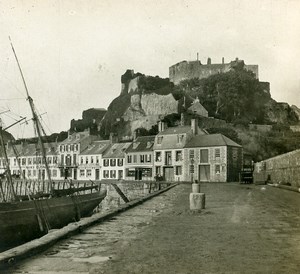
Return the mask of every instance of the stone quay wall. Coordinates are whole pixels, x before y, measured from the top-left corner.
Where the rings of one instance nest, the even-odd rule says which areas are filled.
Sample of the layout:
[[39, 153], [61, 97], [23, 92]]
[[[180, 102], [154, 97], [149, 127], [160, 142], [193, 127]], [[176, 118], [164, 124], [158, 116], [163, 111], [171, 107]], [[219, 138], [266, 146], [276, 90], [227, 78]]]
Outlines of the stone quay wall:
[[268, 181], [272, 183], [286, 185], [290, 185], [299, 188], [300, 186], [300, 149], [284, 154], [256, 163], [254, 169], [254, 182], [266, 182]]

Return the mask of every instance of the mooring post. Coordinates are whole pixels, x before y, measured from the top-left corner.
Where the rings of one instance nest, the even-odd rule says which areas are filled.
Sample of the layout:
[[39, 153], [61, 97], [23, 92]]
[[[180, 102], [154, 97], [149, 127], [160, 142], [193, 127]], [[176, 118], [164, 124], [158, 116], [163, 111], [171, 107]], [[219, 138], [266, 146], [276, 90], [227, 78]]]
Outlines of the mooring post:
[[205, 195], [204, 193], [200, 193], [200, 185], [196, 179], [195, 183], [192, 183], [192, 193], [190, 193], [190, 198], [189, 196], [190, 204], [190, 210], [198, 210], [205, 209]]

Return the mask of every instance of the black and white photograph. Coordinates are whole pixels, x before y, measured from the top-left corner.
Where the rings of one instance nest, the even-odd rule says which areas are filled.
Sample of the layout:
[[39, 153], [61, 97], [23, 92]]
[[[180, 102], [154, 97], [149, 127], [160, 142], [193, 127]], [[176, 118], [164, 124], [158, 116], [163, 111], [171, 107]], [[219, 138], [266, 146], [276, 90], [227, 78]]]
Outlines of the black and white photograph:
[[300, 0], [90, 0], [0, 0], [0, 273], [57, 274], [266, 274], [299, 273], [300, 265]]

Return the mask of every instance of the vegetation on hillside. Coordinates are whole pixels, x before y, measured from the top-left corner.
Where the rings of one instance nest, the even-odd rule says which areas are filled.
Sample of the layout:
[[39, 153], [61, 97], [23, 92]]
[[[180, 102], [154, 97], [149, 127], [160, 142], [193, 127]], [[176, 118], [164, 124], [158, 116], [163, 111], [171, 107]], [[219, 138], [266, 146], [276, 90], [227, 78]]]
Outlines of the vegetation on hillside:
[[264, 91], [263, 87], [252, 72], [241, 69], [218, 74], [202, 79], [198, 79], [184, 80], [175, 88], [174, 92], [176, 99], [187, 93], [194, 98], [198, 97], [203, 106], [206, 108], [210, 116], [223, 119], [229, 122], [233, 122], [237, 120], [245, 120], [246, 122], [263, 123], [264, 119], [264, 105], [271, 99], [269, 93]]

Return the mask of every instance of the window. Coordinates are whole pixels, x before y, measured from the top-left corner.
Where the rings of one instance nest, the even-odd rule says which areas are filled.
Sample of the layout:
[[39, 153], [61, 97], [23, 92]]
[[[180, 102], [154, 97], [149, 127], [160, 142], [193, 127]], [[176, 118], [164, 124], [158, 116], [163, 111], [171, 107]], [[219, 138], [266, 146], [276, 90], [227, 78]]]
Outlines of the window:
[[157, 174], [160, 175], [161, 173], [161, 168], [162, 167], [159, 166], [155, 167], [156, 176]]
[[28, 170], [27, 174], [28, 172], [28, 177], [31, 177], [31, 170]]
[[56, 164], [57, 164], [57, 156], [54, 156], [53, 159], [53, 163]]
[[194, 159], [194, 156], [195, 154], [193, 149], [190, 149], [189, 152], [189, 159]]
[[215, 158], [220, 158], [220, 148], [216, 148], [215, 151]]
[[78, 144], [75, 144], [74, 147], [74, 151], [77, 151], [78, 149]]
[[176, 166], [175, 173], [177, 175], [182, 175], [182, 166]]
[[87, 177], [91, 177], [92, 173], [91, 169], [87, 169], [86, 174], [87, 172]]
[[104, 166], [107, 166], [105, 167], [109, 166], [109, 159], [104, 159], [103, 162]]
[[129, 177], [135, 177], [135, 169], [126, 169], [126, 176]]
[[116, 170], [110, 170], [110, 178], [116, 178]]
[[144, 155], [140, 155], [140, 162], [143, 163], [145, 162], [145, 156]]
[[208, 163], [208, 149], [200, 149], [200, 163]]
[[146, 157], [146, 162], [151, 162], [151, 154], [147, 154]]
[[237, 160], [238, 154], [238, 150], [236, 148], [232, 148], [232, 154], [233, 160]]
[[94, 162], [94, 158], [95, 157], [91, 156], [91, 161], [92, 165]]
[[53, 175], [53, 177], [57, 177], [57, 170], [55, 169], [53, 169], [52, 177]]
[[163, 137], [161, 136], [159, 137], [157, 137], [157, 144], [161, 144], [162, 142]]
[[74, 144], [70, 145], [70, 150], [73, 151], [74, 151], [74, 145], [72, 145]]
[[182, 143], [184, 135], [180, 134], [181, 135], [177, 135], [177, 143]]
[[50, 164], [52, 163], [52, 157], [47, 157], [47, 163]]
[[14, 166], [18, 165], [17, 164], [17, 160], [18, 159], [14, 158]]
[[80, 163], [83, 164], [83, 160], [84, 161], [82, 156], [80, 159]]
[[123, 166], [123, 159], [118, 159], [118, 166]]
[[133, 155], [133, 163], [137, 163], [137, 155]]
[[99, 164], [99, 156], [96, 156], [96, 164]]
[[109, 178], [109, 171], [108, 170], [104, 170], [103, 173], [103, 177], [105, 178]]
[[193, 174], [194, 172], [194, 165], [190, 165], [189, 168], [190, 168], [190, 172], [188, 173]]
[[220, 165], [215, 165], [215, 172], [216, 174], [220, 174]]
[[127, 161], [128, 163], [132, 163], [132, 155], [128, 155], [127, 157]]
[[181, 161], [182, 159], [182, 151], [180, 150], [181, 151], [176, 151], [176, 161]]
[[34, 168], [33, 173], [34, 178], [36, 175], [36, 170]]
[[85, 170], [84, 169], [80, 169], [80, 177], [84, 177], [85, 175]]
[[155, 160], [156, 162], [160, 162], [161, 160], [161, 152], [156, 152], [155, 156]]
[[26, 165], [26, 158], [22, 158], [22, 165]]
[[110, 159], [110, 165], [112, 166], [116, 166], [116, 159]]
[[88, 164], [88, 157], [86, 155], [85, 163]]

